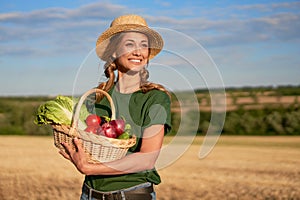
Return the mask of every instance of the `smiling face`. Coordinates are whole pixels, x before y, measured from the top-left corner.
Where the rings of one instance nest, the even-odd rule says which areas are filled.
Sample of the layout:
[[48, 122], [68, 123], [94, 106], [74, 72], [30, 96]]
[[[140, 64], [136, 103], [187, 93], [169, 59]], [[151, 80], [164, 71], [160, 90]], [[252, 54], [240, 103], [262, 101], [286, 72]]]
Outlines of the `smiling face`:
[[119, 43], [116, 51], [113, 55], [116, 59], [116, 63], [120, 72], [125, 73], [129, 71], [135, 71], [135, 72], [139, 71], [148, 63], [149, 53], [149, 46], [148, 37], [144, 34], [137, 32], [125, 32], [127, 33], [122, 33], [120, 42]]

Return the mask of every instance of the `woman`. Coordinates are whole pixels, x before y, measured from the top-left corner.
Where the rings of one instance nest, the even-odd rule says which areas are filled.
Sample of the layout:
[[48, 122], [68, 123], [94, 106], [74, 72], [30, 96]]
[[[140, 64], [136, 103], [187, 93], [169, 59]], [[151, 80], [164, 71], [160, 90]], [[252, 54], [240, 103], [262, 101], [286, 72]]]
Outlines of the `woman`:
[[[108, 92], [112, 97], [117, 111], [116, 116], [125, 118], [127, 123], [131, 125], [132, 131], [137, 137], [137, 142], [135, 146], [129, 149], [129, 153], [123, 158], [112, 162], [92, 164], [88, 162], [79, 140], [74, 138], [74, 142], [77, 147], [77, 151], [71, 149], [67, 144], [63, 144], [68, 153], [60, 152], [65, 158], [70, 160], [82, 174], [86, 174], [83, 186], [81, 199], [122, 199], [145, 200], [156, 199], [153, 184], [157, 185], [161, 182], [160, 177], [154, 166], [162, 146], [164, 135], [169, 132], [171, 127], [170, 112], [170, 98], [169, 94], [163, 86], [148, 82], [148, 72], [146, 68], [150, 59], [157, 55], [161, 50], [163, 46], [163, 41], [160, 35], [155, 31], [149, 28], [146, 22], [142, 17], [135, 15], [125, 15], [117, 18], [112, 22], [110, 28], [101, 34], [97, 41], [96, 48], [96, 52], [99, 57], [106, 62], [104, 67], [108, 81], [103, 83], [99, 84], [98, 88], [102, 89]], [[99, 94], [96, 97], [97, 104], [95, 106], [96, 113], [101, 116], [107, 116], [111, 114], [110, 106], [107, 99]], [[115, 78], [115, 70], [117, 70], [117, 78]]]

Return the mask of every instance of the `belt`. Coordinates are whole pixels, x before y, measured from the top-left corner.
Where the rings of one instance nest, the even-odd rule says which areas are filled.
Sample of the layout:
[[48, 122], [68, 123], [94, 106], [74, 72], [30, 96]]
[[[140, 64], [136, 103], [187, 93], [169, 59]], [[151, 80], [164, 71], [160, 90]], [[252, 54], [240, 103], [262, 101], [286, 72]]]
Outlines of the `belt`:
[[103, 192], [93, 189], [86, 184], [84, 184], [82, 190], [82, 192], [88, 195], [90, 200], [92, 198], [102, 200], [152, 200], [152, 198], [151, 193], [154, 192], [153, 185], [148, 186], [144, 187], [138, 187], [136, 186], [131, 188], [113, 191], [111, 192]]

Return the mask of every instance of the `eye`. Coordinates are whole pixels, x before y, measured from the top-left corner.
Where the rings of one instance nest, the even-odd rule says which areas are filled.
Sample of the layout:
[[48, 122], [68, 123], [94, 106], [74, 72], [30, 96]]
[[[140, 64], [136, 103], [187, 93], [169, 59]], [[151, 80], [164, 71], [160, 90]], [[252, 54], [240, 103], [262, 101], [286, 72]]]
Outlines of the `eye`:
[[148, 48], [148, 44], [146, 43], [142, 43], [141, 46], [143, 48]]
[[128, 47], [132, 47], [134, 44], [132, 42], [128, 42], [124, 44], [126, 45], [124, 46]]

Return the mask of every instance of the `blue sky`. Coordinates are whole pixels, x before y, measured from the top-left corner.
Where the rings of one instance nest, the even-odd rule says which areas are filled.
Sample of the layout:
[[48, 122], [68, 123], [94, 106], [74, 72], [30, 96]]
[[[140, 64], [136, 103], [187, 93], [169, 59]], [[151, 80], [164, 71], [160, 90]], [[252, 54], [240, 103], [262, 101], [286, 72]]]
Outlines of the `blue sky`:
[[114, 18], [122, 14], [135, 13], [145, 17], [149, 25], [161, 33], [165, 41], [165, 48], [159, 56], [153, 60], [149, 67], [151, 80], [165, 85], [168, 89], [173, 90], [196, 88], [225, 87], [294, 85], [300, 85], [300, 1], [228, 1], [162, 1], [158, 0], [150, 1], [124, 1], [120, 0], [110, 1], [75, 0], [50, 1], [16, 0], [5, 1], [1, 0], [0, 8], [0, 95], [49, 95], [81, 93], [93, 87], [103, 80], [102, 72], [102, 62], [98, 60], [93, 51], [97, 38], [109, 25]]

